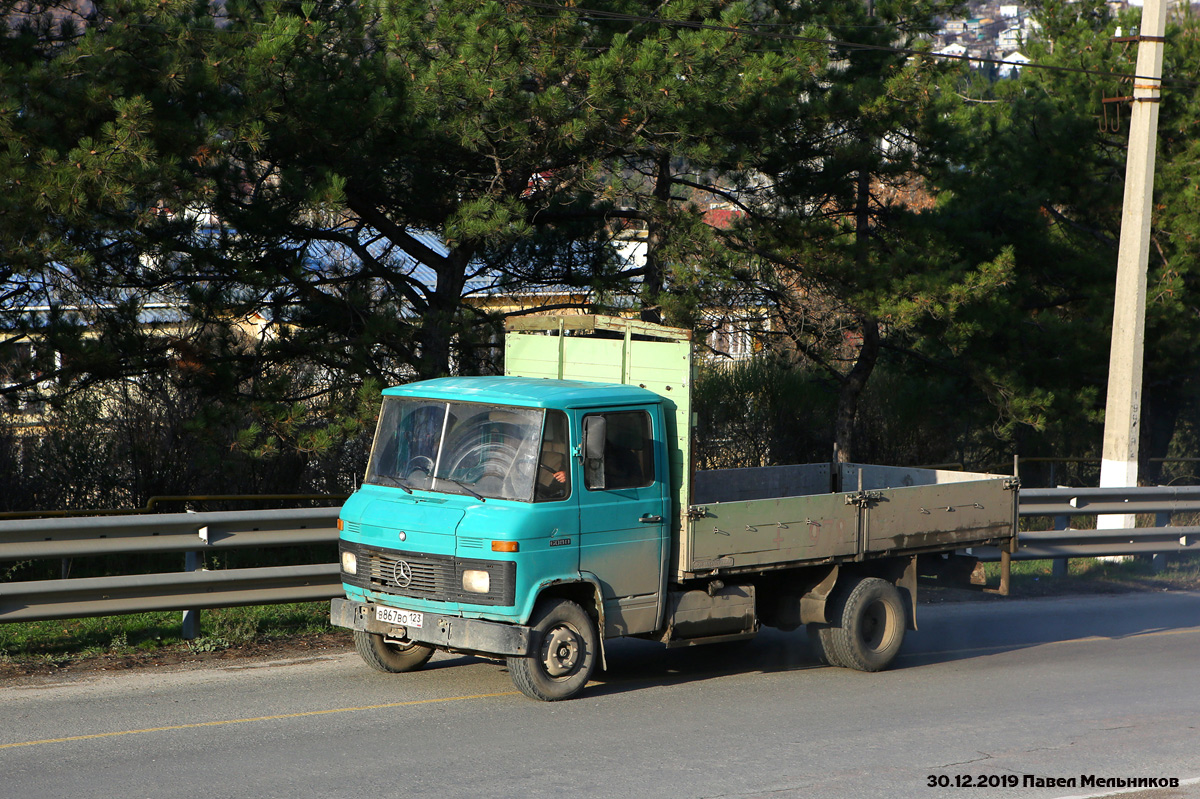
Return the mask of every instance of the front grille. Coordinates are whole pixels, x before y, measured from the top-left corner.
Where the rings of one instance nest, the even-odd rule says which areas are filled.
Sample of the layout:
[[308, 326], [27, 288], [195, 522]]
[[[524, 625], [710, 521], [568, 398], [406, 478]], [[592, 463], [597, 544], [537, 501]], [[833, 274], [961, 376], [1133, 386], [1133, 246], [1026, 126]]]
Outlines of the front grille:
[[[435, 559], [431, 556], [413, 557], [394, 557], [379, 553], [370, 553], [367, 557], [366, 566], [371, 585], [388, 591], [399, 590], [407, 594], [434, 597], [446, 593], [455, 576], [454, 564], [451, 558]], [[364, 562], [359, 560], [361, 570]]]
[[[510, 606], [514, 604], [516, 566], [515, 562], [482, 560], [391, 550], [342, 541], [341, 548], [353, 552], [357, 559], [358, 571], [356, 575], [343, 574], [344, 582], [369, 590], [420, 599], [494, 606]], [[462, 590], [462, 573], [469, 569], [486, 570], [490, 575], [490, 591], [485, 595]]]

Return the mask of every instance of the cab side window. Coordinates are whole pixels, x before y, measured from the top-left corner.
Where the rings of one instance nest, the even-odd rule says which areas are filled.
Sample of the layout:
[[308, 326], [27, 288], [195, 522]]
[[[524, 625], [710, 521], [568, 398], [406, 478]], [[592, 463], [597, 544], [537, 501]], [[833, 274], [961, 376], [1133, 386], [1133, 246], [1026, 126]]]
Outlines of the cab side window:
[[593, 490], [606, 490], [645, 487], [654, 483], [654, 450], [650, 414], [644, 411], [625, 411], [586, 415], [584, 421], [585, 452], [584, 457], [586, 488]]
[[567, 416], [562, 411], [549, 410], [546, 415], [535, 485], [535, 501], [549, 501], [565, 499], [570, 496], [571, 490]]

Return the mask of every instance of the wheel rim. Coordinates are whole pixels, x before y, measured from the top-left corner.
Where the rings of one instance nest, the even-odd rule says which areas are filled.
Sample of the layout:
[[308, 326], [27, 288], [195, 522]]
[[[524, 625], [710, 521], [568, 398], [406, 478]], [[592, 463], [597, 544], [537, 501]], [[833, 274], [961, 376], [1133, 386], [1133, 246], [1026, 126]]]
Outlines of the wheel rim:
[[573, 629], [561, 624], [549, 631], [545, 637], [542, 649], [542, 660], [548, 675], [553, 678], [561, 678], [569, 675], [578, 668], [582, 658], [583, 650], [579, 636]]
[[893, 625], [889, 624], [890, 609], [886, 602], [880, 601], [874, 601], [864, 611], [861, 624], [859, 628], [859, 636], [862, 646], [869, 651], [878, 652], [886, 648], [890, 642], [891, 637], [889, 631]]

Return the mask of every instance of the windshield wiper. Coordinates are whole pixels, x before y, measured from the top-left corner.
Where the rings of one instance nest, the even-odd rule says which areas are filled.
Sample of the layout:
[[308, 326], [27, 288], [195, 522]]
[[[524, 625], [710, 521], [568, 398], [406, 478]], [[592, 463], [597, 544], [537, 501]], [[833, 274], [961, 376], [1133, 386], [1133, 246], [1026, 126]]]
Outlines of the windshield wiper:
[[449, 481], [459, 486], [476, 498], [482, 502], [487, 500], [484, 496], [466, 484], [458, 480], [447, 477], [438, 477], [436, 479]]
[[413, 493], [412, 487], [401, 478], [377, 474], [372, 476], [370, 482], [387, 485], [400, 488], [409, 494]]

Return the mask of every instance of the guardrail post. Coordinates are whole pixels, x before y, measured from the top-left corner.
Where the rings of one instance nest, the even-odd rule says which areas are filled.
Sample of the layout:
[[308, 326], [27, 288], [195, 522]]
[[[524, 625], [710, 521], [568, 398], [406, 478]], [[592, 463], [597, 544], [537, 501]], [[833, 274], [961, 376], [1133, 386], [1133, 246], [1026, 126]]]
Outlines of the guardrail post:
[[[183, 610], [182, 623], [182, 637], [186, 640], [194, 640], [199, 636], [200, 614], [199, 609]], [[200, 571], [203, 567], [203, 559], [200, 552], [185, 552], [185, 571], [192, 572]]]
[[[1168, 553], [1153, 553], [1151, 556], [1151, 561], [1152, 571], [1161, 573], [1165, 571], [1167, 567]], [[1161, 528], [1170, 527], [1172, 515], [1170, 512], [1157, 512], [1156, 517], [1155, 526]]]
[[[1069, 562], [1067, 558], [1055, 558], [1052, 562], [1052, 569], [1051, 576], [1057, 578], [1067, 577], [1069, 570]], [[1057, 531], [1063, 531], [1068, 529], [1069, 525], [1069, 517], [1061, 515], [1054, 517], [1054, 529]]]

